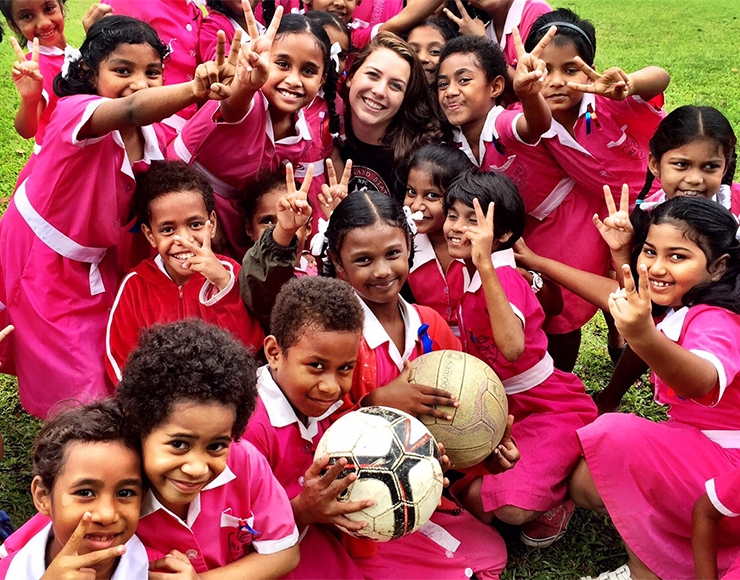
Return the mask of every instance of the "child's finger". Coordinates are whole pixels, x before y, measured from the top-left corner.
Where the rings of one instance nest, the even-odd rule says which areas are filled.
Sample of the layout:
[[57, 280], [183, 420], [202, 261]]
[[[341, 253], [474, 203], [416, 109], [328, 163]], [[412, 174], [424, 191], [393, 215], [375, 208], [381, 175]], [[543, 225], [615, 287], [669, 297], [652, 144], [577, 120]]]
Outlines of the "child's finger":
[[596, 87], [592, 84], [583, 84], [571, 82], [570, 81], [566, 83], [568, 88], [581, 92], [586, 93], [596, 93]]
[[229, 53], [227, 60], [227, 63], [232, 66], [236, 66], [241, 46], [242, 31], [239, 27], [235, 32], [230, 48]]
[[333, 518], [333, 523], [338, 527], [346, 532], [356, 532], [362, 530], [368, 523], [364, 521], [355, 521], [340, 515]]
[[[346, 466], [348, 462], [346, 458], [339, 458], [334, 464], [329, 467], [321, 477], [321, 484], [326, 488], [330, 488], [333, 482], [335, 482]], [[343, 488], [339, 490], [342, 491], [349, 485], [342, 482]], [[328, 458], [325, 464], [325, 468], [328, 463]], [[348, 479], [346, 477], [342, 479]], [[338, 491], [335, 495], [338, 495]]]
[[553, 25], [548, 29], [547, 33], [543, 36], [535, 47], [530, 54], [535, 57], [539, 57], [547, 46], [548, 46], [552, 39], [557, 33], [557, 27]]
[[459, 27], [461, 27], [464, 23], [462, 19], [453, 14], [451, 11], [446, 8], [442, 9], [446, 17], [454, 23]]
[[126, 548], [124, 545], [120, 545], [105, 549], [90, 552], [80, 556], [76, 556], [76, 565], [82, 568], [92, 567], [97, 564], [119, 557], [126, 552]]
[[259, 32], [254, 14], [249, 0], [242, 0], [242, 6], [244, 13], [247, 26], [247, 32], [249, 35], [251, 40], [254, 41], [259, 37]]
[[307, 195], [312, 181], [315, 168], [313, 163], [310, 163], [307, 168], [305, 176], [303, 182], [299, 191], [302, 194], [300, 198], [304, 200], [307, 199]]
[[331, 204], [333, 200], [332, 199], [331, 192], [329, 187], [325, 182], [322, 186], [322, 191], [318, 195], [318, 200], [321, 205], [327, 206]]
[[597, 229], [600, 231], [604, 225], [604, 224], [597, 214], [593, 214], [592, 220]]
[[289, 195], [296, 193], [295, 182], [295, 177], [293, 168], [292, 163], [288, 163], [285, 165], [286, 177], [286, 183], [287, 191]]
[[352, 174], [352, 167], [353, 163], [351, 159], [348, 159], [345, 164], [340, 184], [347, 187]]
[[478, 198], [473, 198], [473, 205], [477, 220], [479, 225], [483, 224], [486, 220], [486, 216], [483, 212]]
[[173, 239], [173, 240], [178, 242], [185, 247], [189, 249], [195, 253], [197, 253], [201, 250], [201, 246], [190, 240], [182, 237], [176, 234]]
[[89, 512], [85, 512], [81, 518], [77, 526], [65, 545], [58, 553], [66, 555], [77, 555], [79, 547], [84, 537], [87, 533], [92, 519], [92, 514]]
[[494, 223], [494, 218], [495, 204], [494, 202], [490, 202], [486, 213], [486, 221], [492, 230]]
[[17, 60], [20, 62], [26, 62], [26, 57], [17, 40], [14, 36], [10, 36], [10, 41], [13, 49], [16, 55]]
[[271, 44], [273, 42], [280, 24], [282, 18], [283, 12], [283, 6], [278, 6], [275, 11], [273, 18], [264, 36]]
[[330, 158], [326, 158], [325, 162], [328, 184], [332, 187], [338, 184], [337, 180], [336, 171], [333, 162]]
[[215, 63], [218, 67], [222, 66], [225, 60], [225, 52], [226, 36], [223, 30], [218, 30], [217, 35], [217, 43], [216, 48]]
[[518, 60], [522, 60], [520, 58], [526, 54], [521, 37], [520, 33], [516, 25], [512, 30], [512, 36], [514, 44], [515, 50], [516, 55]]
[[329, 454], [325, 454], [315, 459], [306, 471], [304, 475], [306, 481], [311, 479], [315, 479], [321, 476], [321, 472], [327, 465], [330, 459]]
[[203, 250], [211, 251], [211, 241], [213, 233], [214, 228], [213, 224], [210, 219], [205, 222], [205, 233], [202, 246]]
[[639, 294], [642, 299], [650, 300], [650, 292], [649, 281], [647, 271], [647, 266], [643, 264], [638, 267], [639, 281]]
[[583, 59], [578, 56], [575, 56], [574, 61], [576, 65], [583, 72], [588, 76], [590, 80], [594, 81], [598, 80], [601, 76], [599, 73], [583, 61]]
[[636, 287], [634, 277], [633, 279], [631, 268], [627, 263], [622, 266], [623, 276], [624, 290], [627, 297], [631, 294], [634, 294], [636, 291]]
[[8, 325], [1, 331], [0, 332], [0, 342], [6, 338], [10, 333], [14, 331], [15, 327], [12, 325]]
[[608, 184], [603, 186], [604, 196], [609, 216], [610, 216], [617, 212], [614, 200], [613, 195]]
[[620, 206], [619, 211], [629, 212], [629, 186], [626, 182], [622, 186], [620, 202]]
[[40, 59], [40, 52], [39, 41], [38, 37], [34, 37], [32, 51], [32, 62], [34, 62], [38, 64]]

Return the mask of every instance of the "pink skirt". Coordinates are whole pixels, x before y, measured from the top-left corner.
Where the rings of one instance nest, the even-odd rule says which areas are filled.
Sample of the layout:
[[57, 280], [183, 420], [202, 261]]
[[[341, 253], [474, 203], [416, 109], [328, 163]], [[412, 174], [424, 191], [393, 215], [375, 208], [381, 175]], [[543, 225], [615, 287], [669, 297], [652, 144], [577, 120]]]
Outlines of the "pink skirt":
[[[608, 247], [592, 222], [592, 217], [596, 212], [602, 217], [605, 201], [572, 193], [546, 218], [541, 222], [531, 217], [527, 217], [523, 236], [527, 244], [535, 253], [581, 270], [605, 276], [610, 266], [610, 256]], [[579, 329], [593, 317], [597, 310], [595, 306], [563, 288], [562, 290], [564, 305], [562, 313], [555, 317], [550, 317], [545, 321], [544, 331], [550, 334], [563, 334]]]
[[[694, 578], [694, 565], [691, 542], [691, 519], [694, 502], [705, 493], [705, 481], [740, 467], [740, 449], [725, 449], [710, 440], [699, 429], [674, 421], [657, 423], [629, 414], [610, 413], [601, 416], [592, 424], [579, 430], [577, 434], [594, 481], [615, 526], [630, 549], [658, 576], [677, 580]], [[720, 572], [726, 571], [740, 555], [740, 518], [723, 518], [718, 535], [718, 560]]]
[[575, 375], [555, 369], [552, 375], [542, 384], [524, 392], [508, 396], [509, 411], [515, 418], [512, 433], [522, 456], [514, 468], [501, 474], [484, 476], [481, 491], [481, 496], [484, 509], [489, 512], [505, 505], [512, 505], [526, 510], [546, 511], [561, 503], [566, 498], [568, 477], [581, 455], [575, 431], [596, 419], [597, 411], [592, 399], [585, 392], [584, 386]]

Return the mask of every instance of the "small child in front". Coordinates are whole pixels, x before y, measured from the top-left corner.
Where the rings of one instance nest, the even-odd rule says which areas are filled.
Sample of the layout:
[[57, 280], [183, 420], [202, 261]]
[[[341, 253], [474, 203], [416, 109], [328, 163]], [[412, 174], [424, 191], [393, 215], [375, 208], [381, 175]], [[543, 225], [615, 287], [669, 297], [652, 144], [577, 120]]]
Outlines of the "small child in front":
[[133, 204], [138, 220], [148, 241], [157, 252], [157, 256], [143, 261], [123, 279], [110, 314], [106, 336], [106, 368], [110, 379], [116, 385], [121, 379], [121, 370], [132, 350], [137, 346], [140, 331], [157, 323], [172, 322], [186, 318], [199, 318], [227, 330], [253, 352], [260, 350], [264, 335], [259, 324], [247, 311], [240, 297], [237, 279], [240, 267], [236, 262], [211, 250], [211, 241], [216, 232], [217, 224], [213, 191], [207, 178], [184, 162], [168, 161], [154, 166], [139, 178]]
[[30, 579], [89, 578], [121, 580], [146, 578], [148, 569], [147, 551], [135, 535], [142, 498], [142, 477], [138, 438], [129, 428], [117, 404], [109, 399], [65, 410], [54, 417], [41, 429], [34, 443], [31, 492], [38, 514], [8, 539], [2, 548], [9, 554], [0, 561], [0, 579]]
[[245, 348], [225, 331], [199, 320], [187, 320], [151, 328], [128, 360], [117, 394], [125, 415], [141, 439], [144, 471], [150, 485], [143, 501], [138, 535], [146, 547], [162, 556], [150, 564], [151, 570], [195, 575], [216, 570], [224, 578], [257, 577], [266, 579], [282, 577], [298, 565], [298, 533], [287, 496], [272, 474], [265, 458], [250, 444], [233, 445], [232, 440], [240, 438], [255, 407], [257, 396], [254, 361]]

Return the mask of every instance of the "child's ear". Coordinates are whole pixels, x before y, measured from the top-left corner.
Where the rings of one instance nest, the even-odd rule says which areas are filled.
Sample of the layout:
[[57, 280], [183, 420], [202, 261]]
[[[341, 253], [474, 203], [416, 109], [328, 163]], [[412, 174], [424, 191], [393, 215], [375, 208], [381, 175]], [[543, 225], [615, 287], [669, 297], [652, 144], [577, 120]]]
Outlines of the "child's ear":
[[146, 224], [142, 224], [141, 229], [147, 239], [152, 247], [156, 249], [157, 245], [152, 232], [150, 228]]
[[265, 339], [263, 345], [264, 353], [268, 364], [272, 370], [277, 370], [278, 363], [282, 355], [282, 350], [278, 344], [276, 337], [273, 335], [268, 335]]
[[18, 35], [22, 36], [22, 34], [19, 29], [16, 25], [14, 21], [7, 19], [6, 18], [6, 22], [11, 31]]
[[209, 222], [210, 220], [212, 226], [211, 231], [211, 239], [215, 238], [218, 226], [218, 222], [216, 212], [214, 211], [213, 210], [209, 216]]
[[655, 178], [660, 178], [660, 167], [658, 159], [651, 153], [649, 153], [648, 164], [648, 168]]
[[51, 515], [51, 491], [47, 490], [41, 480], [40, 476], [35, 476], [31, 485], [31, 492], [34, 504], [38, 512], [45, 516], [50, 517]]
[[712, 264], [708, 266], [708, 270], [710, 273], [712, 282], [716, 282], [719, 281], [726, 270], [728, 262], [730, 257], [729, 254], [724, 254], [719, 258]]
[[332, 263], [335, 269], [337, 278], [344, 281], [347, 281], [346, 273], [342, 266], [341, 261], [337, 255], [333, 251], [328, 251], [328, 257]]
[[498, 238], [498, 241], [502, 244], [506, 243], [512, 236], [514, 232], [509, 231], [504, 234]]
[[490, 95], [492, 99], [496, 99], [504, 92], [506, 82], [504, 76], [498, 76], [489, 84], [490, 91]]

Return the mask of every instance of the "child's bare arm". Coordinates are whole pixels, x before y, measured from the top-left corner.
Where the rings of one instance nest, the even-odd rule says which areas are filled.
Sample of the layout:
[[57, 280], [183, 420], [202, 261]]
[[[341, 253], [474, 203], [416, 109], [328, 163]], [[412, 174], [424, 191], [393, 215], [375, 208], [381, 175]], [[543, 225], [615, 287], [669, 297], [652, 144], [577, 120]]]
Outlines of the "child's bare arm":
[[613, 372], [608, 385], [601, 392], [596, 395], [595, 400], [599, 414], [610, 412], [617, 412], [621, 403], [623, 396], [648, 368], [647, 364], [636, 354], [634, 353], [628, 345], [622, 354]]
[[38, 129], [38, 120], [44, 108], [43, 95], [43, 77], [39, 69], [39, 39], [34, 38], [32, 53], [32, 59], [28, 61], [16, 39], [11, 36], [10, 41], [16, 55], [16, 61], [13, 65], [12, 78], [21, 97], [21, 102], [14, 123], [15, 129], [20, 136], [26, 139], [34, 138]]
[[299, 546], [297, 544], [289, 548], [270, 554], [261, 554], [257, 552], [252, 552], [242, 558], [220, 568], [209, 570], [198, 575], [201, 580], [232, 580], [236, 578], [243, 580], [266, 580], [281, 578], [296, 568], [300, 560]]
[[435, 11], [446, 2], [443, 0], [418, 0], [413, 2], [409, 2], [399, 13], [385, 22], [379, 27], [379, 31], [393, 32], [397, 34], [403, 34], [420, 23], [425, 19], [432, 16]]
[[577, 55], [574, 60], [577, 65], [589, 78], [593, 82], [586, 84], [568, 82], [567, 87], [584, 92], [599, 94], [614, 100], [623, 100], [632, 95], [636, 95], [647, 101], [663, 93], [670, 83], [670, 75], [662, 68], [655, 66], [650, 66], [628, 74], [618, 67], [612, 67], [600, 74], [588, 65]]
[[471, 17], [460, 0], [454, 0], [461, 15], [459, 18], [447, 8], [442, 9], [446, 17], [458, 26], [461, 35], [481, 36], [486, 37], [486, 26], [480, 19]]
[[[560, 285], [550, 279], [541, 277], [542, 282], [542, 286], [536, 293], [537, 298], [546, 316], [557, 316], [562, 312], [564, 304], [562, 293]], [[534, 282], [534, 276], [531, 271], [523, 268], [518, 268], [518, 270], [529, 284], [532, 286]]]
[[695, 567], [696, 578], [716, 580], [719, 576], [717, 558], [717, 533], [720, 521], [724, 516], [715, 507], [706, 493], [695, 502], [692, 513], [692, 545]]

